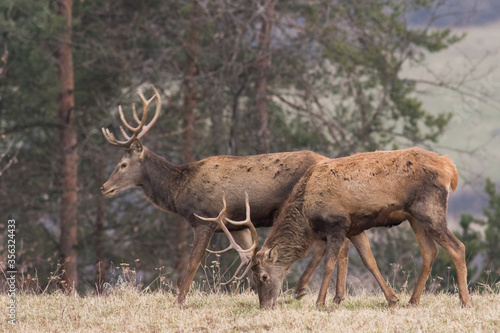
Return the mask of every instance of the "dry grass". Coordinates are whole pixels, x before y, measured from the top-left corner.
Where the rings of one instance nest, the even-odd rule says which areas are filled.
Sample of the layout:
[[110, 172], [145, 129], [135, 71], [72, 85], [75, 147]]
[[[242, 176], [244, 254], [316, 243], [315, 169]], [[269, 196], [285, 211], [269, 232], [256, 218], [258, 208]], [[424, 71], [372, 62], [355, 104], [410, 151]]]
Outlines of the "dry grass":
[[[458, 331], [475, 332], [500, 332], [500, 294], [492, 292], [472, 295], [473, 304], [471, 308], [461, 309], [457, 295], [424, 295], [419, 307], [405, 308], [409, 295], [399, 295], [402, 304], [389, 310], [382, 295], [349, 296], [340, 306], [330, 305], [324, 308], [314, 307], [315, 295], [311, 294], [298, 301], [293, 300], [290, 292], [281, 295], [278, 309], [265, 311], [259, 309], [257, 296], [251, 292], [235, 294], [205, 293], [194, 291], [190, 293], [185, 306], [181, 308], [174, 304], [175, 295], [169, 292], [140, 292], [134, 287], [114, 288], [107, 296], [66, 296], [60, 293], [41, 295], [18, 295], [17, 323], [14, 331], [21, 332], [208, 332], [333, 332], [454, 332]], [[8, 297], [3, 293], [0, 297], [3, 319], [0, 323], [0, 331], [11, 331], [12, 327], [7, 322], [5, 313]]]

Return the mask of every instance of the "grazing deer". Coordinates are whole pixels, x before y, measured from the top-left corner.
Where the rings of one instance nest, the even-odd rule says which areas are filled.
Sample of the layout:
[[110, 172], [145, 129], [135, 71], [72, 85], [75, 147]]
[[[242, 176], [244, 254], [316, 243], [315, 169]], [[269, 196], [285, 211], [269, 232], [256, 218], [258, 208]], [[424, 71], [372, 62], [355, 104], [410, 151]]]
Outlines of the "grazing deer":
[[316, 304], [320, 307], [324, 305], [333, 269], [345, 240], [356, 236], [373, 227], [392, 227], [408, 220], [417, 238], [423, 257], [422, 268], [409, 303], [414, 306], [419, 303], [423, 289], [438, 251], [435, 242], [441, 245], [452, 259], [457, 271], [459, 294], [462, 307], [470, 304], [467, 286], [467, 270], [465, 260], [465, 247], [447, 227], [446, 217], [449, 186], [454, 192], [458, 181], [458, 172], [449, 157], [416, 148], [402, 150], [367, 153], [360, 153], [353, 156], [319, 162], [311, 167], [300, 180], [283, 206], [263, 247], [252, 257], [252, 271], [257, 285], [260, 304], [263, 308], [274, 307], [284, 277], [293, 262], [304, 256], [315, 241], [326, 240], [326, 253], [323, 279]]
[[[351, 242], [354, 244], [364, 264], [374, 276], [382, 290], [390, 306], [394, 305], [398, 302], [398, 298], [389, 286], [385, 282], [379, 271], [369, 245], [368, 238], [364, 232], [358, 234], [349, 236], [344, 242], [340, 250], [336, 295], [333, 303], [340, 304], [345, 294], [345, 289], [347, 273], [349, 244]], [[226, 217], [227, 215], [227, 205], [224, 193], [223, 196], [223, 207], [218, 216], [213, 218], [202, 217], [196, 214], [194, 215], [201, 220], [210, 221], [218, 223], [221, 229], [227, 236], [231, 244], [229, 248], [237, 250], [242, 256], [257, 251], [258, 241], [257, 232], [251, 221], [250, 215], [250, 209], [248, 193], [245, 192], [246, 212], [246, 219], [243, 221], [234, 221]], [[302, 297], [305, 293], [301, 294], [297, 294], [298, 291], [304, 291], [305, 285], [326, 251], [326, 242], [322, 240], [318, 239], [316, 243], [317, 248], [310, 263], [300, 279], [296, 291], [296, 298]], [[253, 239], [252, 244], [247, 250], [238, 245], [227, 228], [226, 222], [233, 225], [238, 226], [245, 225], [251, 230], [251, 234]], [[262, 278], [266, 280], [267, 276]]]
[[[124, 128], [119, 127], [126, 140], [120, 141], [107, 129], [102, 129], [105, 137], [110, 144], [126, 148], [125, 154], [101, 189], [103, 194], [112, 195], [135, 186], [141, 187], [149, 200], [160, 209], [182, 215], [194, 229], [194, 239], [193, 248], [179, 287], [177, 303], [183, 303], [193, 279], [214, 232], [221, 232], [221, 227], [216, 223], [210, 223], [196, 218], [194, 214], [205, 216], [215, 216], [221, 209], [220, 197], [224, 192], [228, 197], [230, 209], [224, 212], [224, 218], [241, 219], [245, 214], [245, 204], [242, 198], [244, 192], [249, 193], [251, 198], [252, 220], [256, 227], [270, 227], [275, 216], [298, 181], [310, 166], [327, 158], [309, 151], [267, 154], [243, 157], [231, 156], [214, 156], [196, 162], [178, 166], [153, 153], [139, 141], [154, 124], [160, 115], [161, 99], [157, 90], [153, 87], [155, 95], [148, 101], [140, 91], [138, 94], [143, 104], [142, 117], [138, 115], [134, 105], [132, 114], [138, 126], [133, 126], [128, 123], [120, 106], [119, 114], [124, 126], [133, 133], [130, 137]], [[250, 246], [252, 238], [248, 226], [228, 224], [229, 230], [238, 241], [227, 249]], [[305, 273], [297, 290], [298, 297], [303, 295], [307, 281], [320, 260], [314, 257]], [[250, 254], [240, 254], [241, 262], [233, 278], [247, 265], [242, 277], [250, 268]], [[345, 291], [345, 276], [338, 280], [344, 284], [337, 287], [337, 301], [342, 301]], [[156, 98], [156, 112], [150, 122], [146, 125], [149, 106]], [[338, 274], [347, 274], [347, 251], [344, 251], [345, 257]], [[323, 257], [323, 246], [319, 245], [315, 254]], [[388, 297], [395, 297], [394, 293], [385, 285], [392, 294]], [[348, 251], [349, 244], [345, 244]]]

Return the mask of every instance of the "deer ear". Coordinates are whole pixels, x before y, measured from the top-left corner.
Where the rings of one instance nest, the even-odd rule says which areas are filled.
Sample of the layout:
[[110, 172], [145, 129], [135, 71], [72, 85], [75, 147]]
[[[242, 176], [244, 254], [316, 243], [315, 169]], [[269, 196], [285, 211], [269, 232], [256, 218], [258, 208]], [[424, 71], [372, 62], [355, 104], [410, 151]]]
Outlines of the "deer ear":
[[269, 261], [274, 264], [277, 260], [279, 255], [279, 247], [276, 245], [271, 248], [267, 249], [264, 254], [264, 260]]
[[143, 147], [141, 142], [137, 139], [135, 139], [132, 143], [129, 149], [131, 151], [136, 154], [138, 154], [142, 155], [143, 151]]

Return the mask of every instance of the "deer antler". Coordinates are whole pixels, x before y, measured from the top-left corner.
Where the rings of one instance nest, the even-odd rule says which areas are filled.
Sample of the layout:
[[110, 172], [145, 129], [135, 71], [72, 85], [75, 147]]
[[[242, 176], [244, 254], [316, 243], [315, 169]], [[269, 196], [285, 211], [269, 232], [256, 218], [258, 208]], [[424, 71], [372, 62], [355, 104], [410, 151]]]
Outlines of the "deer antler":
[[[223, 208], [216, 218], [207, 218], [194, 214], [198, 218], [202, 220], [217, 222], [230, 241], [230, 245], [226, 249], [218, 251], [212, 251], [207, 249], [210, 253], [221, 254], [229, 251], [233, 249], [239, 252], [241, 262], [235, 273], [231, 279], [220, 285], [227, 285], [236, 279], [241, 280], [247, 274], [251, 267], [252, 254], [251, 254], [258, 245], [258, 237], [257, 232], [250, 219], [250, 208], [248, 195], [245, 191], [246, 219], [243, 221], [234, 221], [225, 217], [227, 206], [225, 196], [223, 193]], [[248, 226], [252, 234], [253, 243], [251, 247], [247, 249], [244, 249], [239, 245], [235, 241], [225, 224], [223, 220], [235, 225], [243, 225]], [[239, 278], [238, 274], [246, 265], [246, 268]]]
[[[113, 133], [106, 128], [102, 128], [103, 133], [108, 142], [114, 145], [129, 148], [135, 139], [139, 139], [147, 133], [157, 120], [160, 114], [161, 108], [161, 98], [159, 93], [153, 85], [152, 88], [155, 93], [148, 101], [143, 95], [142, 91], [138, 91], [137, 94], [142, 101], [143, 107], [142, 117], [140, 120], [139, 118], [134, 104], [132, 105], [133, 117], [137, 123], [136, 127], [130, 125], [124, 115], [121, 106], [118, 107], [120, 117], [123, 124], [128, 130], [132, 131], [132, 136], [128, 135], [124, 128], [120, 125], [120, 129], [123, 135], [126, 139], [126, 141], [121, 141], [117, 140]], [[146, 125], [148, 111], [150, 103], [156, 98], [156, 111], [152, 120]]]

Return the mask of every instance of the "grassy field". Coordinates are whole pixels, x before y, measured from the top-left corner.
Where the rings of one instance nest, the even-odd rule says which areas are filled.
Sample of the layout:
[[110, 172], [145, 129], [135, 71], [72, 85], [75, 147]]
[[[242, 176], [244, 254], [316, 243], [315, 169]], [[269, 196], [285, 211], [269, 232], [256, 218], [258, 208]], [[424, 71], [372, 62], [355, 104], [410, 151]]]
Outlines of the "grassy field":
[[424, 294], [420, 306], [410, 308], [405, 307], [410, 297], [406, 294], [399, 295], [401, 304], [389, 309], [382, 294], [372, 295], [350, 296], [339, 306], [330, 304], [323, 308], [314, 307], [315, 294], [308, 295], [299, 301], [293, 300], [291, 290], [281, 295], [277, 309], [267, 311], [259, 309], [257, 296], [251, 292], [232, 294], [205, 293], [194, 291], [190, 293], [184, 307], [175, 306], [175, 295], [169, 292], [142, 292], [130, 287], [115, 289], [106, 296], [66, 296], [60, 293], [45, 295], [19, 295], [15, 327], [11, 326], [6, 320], [6, 309], [9, 299], [5, 294], [0, 295], [3, 319], [0, 325], [0, 332], [153, 332], [359, 332], [500, 332], [500, 294], [492, 292], [472, 295], [473, 307], [461, 309], [457, 295], [441, 294]]

